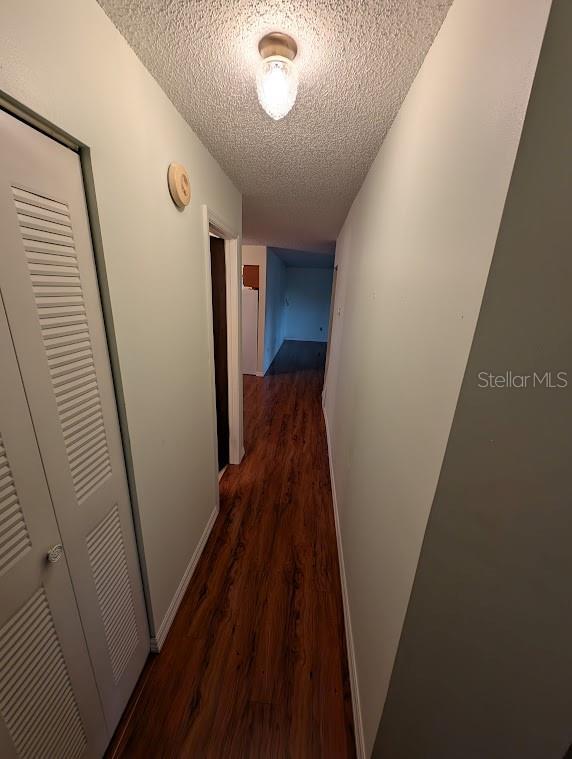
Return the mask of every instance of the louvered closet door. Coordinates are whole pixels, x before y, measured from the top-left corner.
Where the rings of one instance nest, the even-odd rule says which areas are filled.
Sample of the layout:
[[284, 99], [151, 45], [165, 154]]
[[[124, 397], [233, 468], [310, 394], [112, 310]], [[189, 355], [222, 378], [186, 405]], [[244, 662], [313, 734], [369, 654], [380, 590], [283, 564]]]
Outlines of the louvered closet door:
[[114, 395], [90, 237], [79, 157], [72, 151], [12, 117], [0, 111], [0, 218], [3, 250], [0, 259], [0, 286], [45, 470], [63, 542], [85, 634], [109, 728], [112, 732], [140, 673], [150, 647]]
[[100, 757], [106, 743], [107, 731], [70, 580], [65, 554], [54, 564], [47, 561], [47, 550], [61, 541], [8, 328], [3, 304], [0, 298], [0, 757], [75, 759], [79, 757]]

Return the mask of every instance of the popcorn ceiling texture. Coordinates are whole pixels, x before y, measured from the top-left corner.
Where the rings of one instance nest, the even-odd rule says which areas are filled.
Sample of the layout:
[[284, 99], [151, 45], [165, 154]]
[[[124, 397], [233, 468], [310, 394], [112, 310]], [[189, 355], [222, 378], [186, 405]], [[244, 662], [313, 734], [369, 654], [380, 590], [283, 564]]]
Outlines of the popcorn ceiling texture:
[[[243, 236], [245, 241], [316, 251], [331, 248], [353, 200], [453, 0], [190, 0], [97, 0], [167, 95], [243, 194]], [[278, 30], [291, 34], [298, 43], [299, 91], [294, 109], [282, 120], [276, 123], [261, 110], [256, 96], [255, 79], [259, 39], [266, 33]]]

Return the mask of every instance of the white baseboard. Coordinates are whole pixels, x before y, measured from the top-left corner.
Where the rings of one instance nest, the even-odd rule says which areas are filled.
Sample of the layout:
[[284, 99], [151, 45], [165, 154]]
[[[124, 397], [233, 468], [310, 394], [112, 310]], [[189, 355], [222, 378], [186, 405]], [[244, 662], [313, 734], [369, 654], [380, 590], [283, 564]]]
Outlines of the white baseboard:
[[263, 372], [257, 371], [255, 376], [260, 377], [264, 377], [265, 375], [265, 373]]
[[155, 653], [159, 653], [164, 643], [177, 611], [194, 572], [211, 531], [219, 511], [217, 503], [210, 516], [206, 526], [192, 557], [186, 569], [179, 585], [156, 635], [151, 638], [150, 645], [151, 651]]
[[356, 742], [356, 750], [358, 759], [366, 759], [366, 754], [360, 701], [355, 653], [352, 630], [347, 585], [340, 528], [338, 507], [331, 450], [331, 443], [328, 419], [325, 407], [323, 405], [323, 412], [326, 431], [329, 465], [332, 495], [336, 534], [344, 616], [348, 663], [350, 678], [355, 736]]

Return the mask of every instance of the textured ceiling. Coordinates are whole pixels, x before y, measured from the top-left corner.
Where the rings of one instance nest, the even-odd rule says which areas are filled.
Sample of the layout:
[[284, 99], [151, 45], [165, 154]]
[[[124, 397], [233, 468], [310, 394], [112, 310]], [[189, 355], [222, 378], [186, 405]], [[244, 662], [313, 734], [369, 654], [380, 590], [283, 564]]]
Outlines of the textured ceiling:
[[[243, 194], [243, 240], [300, 249], [330, 250], [351, 204], [453, 0], [229, 0], [97, 0], [196, 133]], [[295, 107], [284, 119], [276, 123], [261, 110], [257, 100], [255, 82], [259, 39], [269, 31], [286, 31], [298, 42], [299, 93]]]

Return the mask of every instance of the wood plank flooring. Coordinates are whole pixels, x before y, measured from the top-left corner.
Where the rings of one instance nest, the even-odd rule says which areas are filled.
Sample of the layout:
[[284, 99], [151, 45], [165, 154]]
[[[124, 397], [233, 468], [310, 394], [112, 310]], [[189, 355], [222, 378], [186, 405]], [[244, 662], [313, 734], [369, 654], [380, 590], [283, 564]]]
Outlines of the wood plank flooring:
[[325, 343], [285, 342], [266, 378], [244, 377], [245, 457], [240, 466], [229, 466], [221, 481], [221, 510], [160, 656], [151, 656], [106, 756], [111, 757], [191, 757], [201, 759], [331, 759], [355, 757], [353, 724], [326, 442], [321, 406]]

